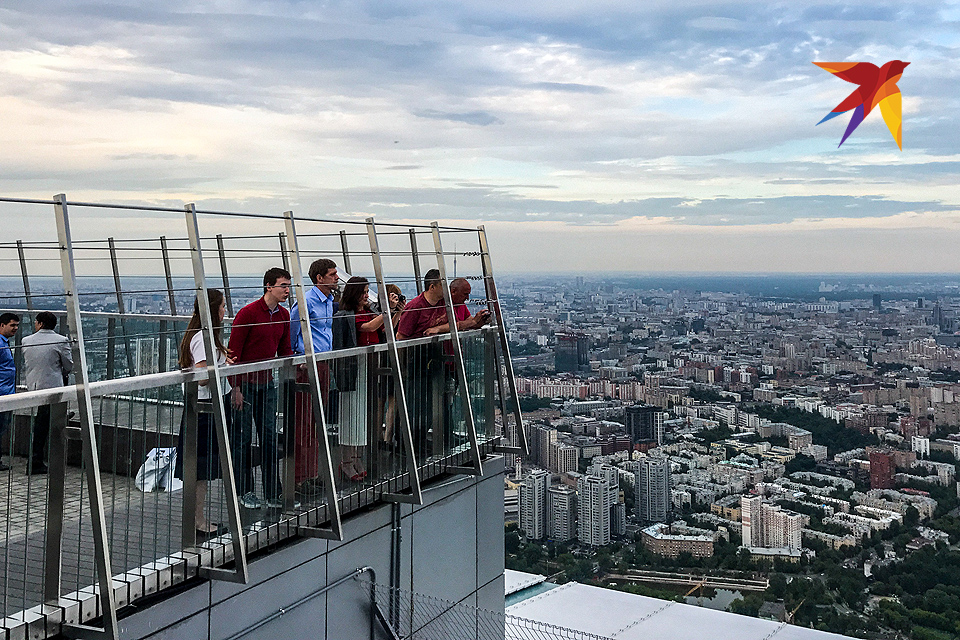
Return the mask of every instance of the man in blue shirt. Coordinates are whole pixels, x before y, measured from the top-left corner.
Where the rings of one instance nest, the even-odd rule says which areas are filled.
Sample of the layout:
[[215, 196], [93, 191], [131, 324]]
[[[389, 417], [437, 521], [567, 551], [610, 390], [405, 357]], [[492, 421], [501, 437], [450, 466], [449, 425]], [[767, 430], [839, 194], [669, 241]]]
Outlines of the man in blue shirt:
[[[16, 392], [16, 371], [14, 359], [8, 340], [18, 332], [20, 317], [16, 314], [7, 312], [0, 315], [0, 396], [12, 394]], [[0, 441], [4, 444], [3, 448], [8, 450], [12, 449], [6, 437], [6, 433], [11, 424], [12, 412], [3, 410], [0, 414]], [[0, 471], [8, 471], [10, 467], [2, 462], [0, 457]]]
[[[334, 296], [339, 278], [336, 264], [331, 260], [322, 258], [313, 262], [308, 270], [310, 280], [315, 286], [305, 293], [311, 335], [315, 352], [320, 353], [332, 350], [333, 344], [332, 321], [337, 308]], [[319, 472], [319, 443], [308, 394], [298, 393], [295, 416], [295, 479], [298, 492], [303, 499], [315, 498], [320, 494], [321, 488], [317, 479]], [[303, 354], [305, 350], [300, 319], [299, 305], [295, 304], [290, 311], [291, 324], [290, 331], [292, 349], [297, 354]], [[329, 369], [327, 362], [319, 362], [317, 367], [325, 411], [328, 405]], [[305, 369], [298, 372], [298, 382], [305, 383], [308, 379]]]

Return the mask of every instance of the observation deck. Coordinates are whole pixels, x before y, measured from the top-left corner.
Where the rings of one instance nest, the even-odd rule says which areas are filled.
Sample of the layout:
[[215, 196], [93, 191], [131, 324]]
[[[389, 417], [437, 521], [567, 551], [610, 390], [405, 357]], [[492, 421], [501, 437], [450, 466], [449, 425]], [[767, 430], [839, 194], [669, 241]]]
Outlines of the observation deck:
[[[490, 463], [502, 473], [501, 457], [525, 452], [519, 404], [485, 230], [438, 225], [403, 225], [365, 220], [331, 220], [296, 214], [208, 211], [194, 207], [146, 207], [70, 201], [62, 194], [47, 200], [0, 198], [0, 216], [20, 224], [4, 224], [0, 246], [0, 312], [16, 313], [22, 322], [9, 341], [17, 372], [17, 393], [0, 396], [0, 413], [11, 412], [1, 451], [11, 470], [0, 473], [0, 512], [6, 514], [0, 554], [2, 628], [8, 638], [121, 637], [123, 616], [201, 581], [247, 584], [255, 558], [285, 549], [298, 539], [349, 542], [349, 524], [386, 505], [423, 505], [425, 492], [442, 480], [484, 477]], [[264, 295], [262, 274], [278, 266], [293, 276], [288, 306], [308, 309], [309, 265], [320, 257], [334, 260], [343, 279], [363, 275], [384, 314], [383, 340], [373, 345], [322, 351], [302, 314], [303, 353], [238, 364], [217, 364], [216, 310], [209, 304], [211, 288], [224, 293], [223, 344], [228, 344], [237, 311]], [[396, 284], [408, 299], [423, 291], [426, 269], [439, 269], [448, 333], [398, 340], [392, 320], [386, 285]], [[58, 319], [55, 330], [68, 338], [74, 368], [61, 386], [27, 391], [23, 364], [37, 315], [46, 310]], [[253, 418], [250, 447], [238, 447], [238, 435], [244, 427], [227, 389], [247, 377], [276, 403]], [[176, 450], [182, 459], [182, 488], [171, 486], [172, 469], [158, 481], [166, 490], [153, 491], [136, 477], [151, 452]], [[457, 277], [471, 282], [475, 299], [467, 302], [469, 310], [488, 309], [489, 324], [459, 331], [449, 284]], [[197, 300], [207, 368], [182, 369], [177, 358]], [[30, 460], [36, 438], [47, 432], [45, 412], [49, 412], [48, 472], [39, 475]], [[401, 601], [390, 595], [376, 609], [386, 628], [397, 627]], [[203, 521], [224, 525], [211, 536], [197, 535]], [[247, 397], [238, 412], [252, 411], [257, 401]], [[199, 399], [201, 385], [214, 391], [211, 401]], [[215, 442], [203, 440], [205, 424]]]

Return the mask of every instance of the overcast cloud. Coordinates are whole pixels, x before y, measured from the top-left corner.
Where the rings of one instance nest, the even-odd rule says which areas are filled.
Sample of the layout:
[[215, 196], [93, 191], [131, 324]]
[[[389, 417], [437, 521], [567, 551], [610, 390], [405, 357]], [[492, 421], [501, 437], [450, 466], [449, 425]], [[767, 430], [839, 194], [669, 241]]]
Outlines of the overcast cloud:
[[[960, 270], [960, 252], [930, 250], [960, 242], [960, 7], [955, 3], [589, 2], [301, 2], [222, 0], [214, 2], [112, 3], [36, 0], [0, 5], [0, 195], [42, 197], [63, 191], [74, 197], [123, 202], [188, 202], [234, 209], [400, 220], [444, 220], [485, 225], [496, 240], [497, 263], [511, 269], [551, 270], [551, 252], [563, 247], [564, 269], [831, 271]], [[848, 117], [813, 126], [854, 88], [811, 64], [812, 60], [885, 62], [893, 58], [912, 62], [902, 77], [904, 150], [899, 152], [879, 113], [872, 113], [842, 148], [837, 148]], [[653, 242], [657, 250], [630, 251]]]

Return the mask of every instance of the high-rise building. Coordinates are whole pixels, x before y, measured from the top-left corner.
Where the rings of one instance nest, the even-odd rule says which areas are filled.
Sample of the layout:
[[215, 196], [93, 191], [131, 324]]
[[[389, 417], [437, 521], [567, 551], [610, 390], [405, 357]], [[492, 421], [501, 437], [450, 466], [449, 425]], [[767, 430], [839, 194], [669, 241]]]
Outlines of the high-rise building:
[[589, 371], [589, 346], [588, 337], [581, 333], [556, 333], [557, 343], [555, 347], [555, 372], [572, 372]]
[[742, 496], [741, 501], [742, 545], [749, 547], [763, 547], [762, 501], [762, 497], [758, 496]]
[[558, 442], [555, 442], [550, 445], [551, 450], [549, 468], [556, 473], [563, 473], [578, 470], [578, 448]]
[[873, 307], [878, 310], [881, 309], [881, 295], [879, 294], [874, 294], [873, 297]]
[[664, 429], [664, 413], [660, 407], [649, 405], [634, 405], [625, 408], [625, 429], [635, 443], [643, 441], [656, 441], [659, 446], [663, 443]]
[[768, 503], [764, 503], [761, 496], [742, 496], [741, 501], [742, 543], [745, 547], [801, 550], [801, 535], [803, 524], [803, 516], [799, 514]]
[[601, 546], [611, 543], [611, 494], [607, 481], [602, 477], [591, 475], [581, 477], [578, 481], [578, 538], [581, 543], [592, 546]]
[[547, 532], [546, 528], [547, 522], [547, 493], [549, 488], [550, 476], [545, 470], [534, 470], [520, 483], [520, 529], [528, 540], [539, 540], [544, 538]]
[[551, 449], [552, 445], [556, 444], [558, 434], [557, 430], [551, 427], [542, 427], [537, 431], [538, 445], [538, 454], [537, 463], [542, 467], [550, 469], [554, 467], [551, 463]]
[[549, 523], [548, 532], [549, 538], [557, 542], [565, 542], [577, 537], [577, 493], [572, 487], [561, 485], [548, 489], [548, 519]]
[[643, 522], [667, 522], [671, 506], [671, 499], [669, 462], [665, 458], [649, 456], [639, 459], [635, 476], [636, 485], [637, 516]]
[[888, 452], [881, 450], [873, 450], [869, 452], [870, 472], [870, 483], [871, 489], [890, 489], [894, 488], [894, 479], [895, 467], [892, 455]]
[[624, 502], [618, 501], [611, 507], [611, 533], [615, 536], [622, 536], [626, 534], [626, 506]]

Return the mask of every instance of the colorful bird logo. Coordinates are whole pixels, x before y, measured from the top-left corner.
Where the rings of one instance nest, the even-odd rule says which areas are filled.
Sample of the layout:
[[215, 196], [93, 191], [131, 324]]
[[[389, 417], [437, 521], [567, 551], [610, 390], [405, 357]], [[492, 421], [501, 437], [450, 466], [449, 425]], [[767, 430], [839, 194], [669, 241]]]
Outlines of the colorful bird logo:
[[872, 63], [858, 62], [814, 62], [814, 64], [844, 80], [860, 86], [822, 119], [817, 125], [852, 109], [854, 112], [838, 147], [850, 136], [875, 106], [879, 105], [883, 117], [898, 146], [902, 151], [902, 104], [901, 95], [897, 83], [909, 62], [893, 60], [879, 68]]

